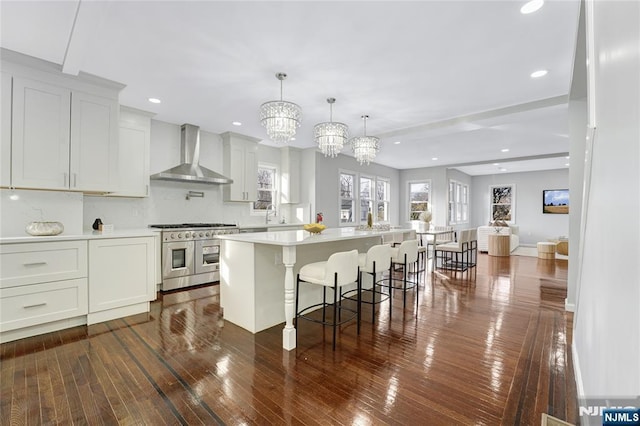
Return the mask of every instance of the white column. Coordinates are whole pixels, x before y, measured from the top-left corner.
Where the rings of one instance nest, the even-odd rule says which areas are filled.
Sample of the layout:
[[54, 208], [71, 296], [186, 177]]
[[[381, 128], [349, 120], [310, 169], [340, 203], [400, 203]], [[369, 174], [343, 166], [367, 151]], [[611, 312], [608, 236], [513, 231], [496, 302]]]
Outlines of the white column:
[[284, 294], [285, 326], [283, 330], [283, 348], [290, 351], [296, 347], [296, 331], [293, 324], [295, 305], [294, 292], [295, 288], [293, 268], [296, 261], [296, 246], [282, 246], [283, 254], [283, 263], [285, 267]]

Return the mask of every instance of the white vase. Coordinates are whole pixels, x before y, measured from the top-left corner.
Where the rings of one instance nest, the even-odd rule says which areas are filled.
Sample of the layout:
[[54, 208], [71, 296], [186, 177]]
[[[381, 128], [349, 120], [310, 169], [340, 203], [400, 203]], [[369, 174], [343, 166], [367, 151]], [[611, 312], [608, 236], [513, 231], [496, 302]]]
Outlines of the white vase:
[[64, 227], [62, 223], [58, 222], [45, 222], [36, 221], [30, 223], [26, 226], [25, 231], [29, 234], [33, 236], [47, 236], [58, 235], [64, 231]]

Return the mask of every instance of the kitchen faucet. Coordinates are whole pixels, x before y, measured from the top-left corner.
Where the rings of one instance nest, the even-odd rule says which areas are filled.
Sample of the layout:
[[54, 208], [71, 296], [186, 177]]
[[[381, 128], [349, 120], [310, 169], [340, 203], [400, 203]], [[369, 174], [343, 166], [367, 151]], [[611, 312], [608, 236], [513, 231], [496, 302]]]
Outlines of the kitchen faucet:
[[273, 212], [274, 217], [276, 214], [276, 210], [274, 205], [273, 204], [269, 204], [266, 209], [265, 222], [267, 225], [269, 222], [269, 217], [271, 212]]

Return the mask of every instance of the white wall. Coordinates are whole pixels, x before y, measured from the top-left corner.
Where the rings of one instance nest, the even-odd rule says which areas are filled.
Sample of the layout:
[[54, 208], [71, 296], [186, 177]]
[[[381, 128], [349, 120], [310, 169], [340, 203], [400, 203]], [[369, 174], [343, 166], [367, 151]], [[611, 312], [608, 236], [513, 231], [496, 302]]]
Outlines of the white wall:
[[593, 21], [593, 28], [587, 27], [587, 40], [595, 38], [594, 55], [589, 57], [589, 78], [593, 78], [595, 90], [589, 93], [588, 100], [590, 112], [595, 106], [595, 122], [590, 122], [596, 129], [591, 164], [591, 185], [587, 189], [589, 195], [586, 214], [586, 231], [582, 237], [584, 246], [574, 325], [574, 362], [580, 396], [640, 396], [640, 132], [639, 128], [640, 106], [640, 2], [615, 1], [587, 2], [587, 22]]
[[339, 174], [341, 170], [347, 170], [369, 176], [389, 178], [391, 194], [390, 207], [390, 224], [395, 225], [399, 224], [399, 183], [399, 170], [373, 163], [362, 166], [352, 157], [341, 154], [334, 158], [326, 157], [320, 152], [314, 152], [316, 169], [315, 178], [315, 194], [316, 200], [315, 211], [324, 213], [324, 223], [329, 227], [339, 227]]
[[564, 189], [569, 188], [569, 169], [558, 169], [554, 170], [520, 173], [509, 173], [474, 177], [472, 185], [472, 226], [488, 225], [489, 221], [489, 186], [494, 185], [504, 185], [515, 184], [515, 224], [519, 225], [520, 239], [520, 245], [534, 245], [539, 241], [545, 241], [550, 238], [569, 235], [569, 215], [559, 214], [542, 214], [542, 190], [547, 189]]

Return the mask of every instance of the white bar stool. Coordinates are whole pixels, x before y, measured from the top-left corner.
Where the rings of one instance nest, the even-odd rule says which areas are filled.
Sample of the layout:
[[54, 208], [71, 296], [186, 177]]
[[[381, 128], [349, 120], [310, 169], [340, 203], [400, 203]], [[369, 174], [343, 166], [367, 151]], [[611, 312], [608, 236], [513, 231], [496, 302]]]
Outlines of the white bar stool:
[[[304, 265], [297, 274], [295, 303], [296, 335], [298, 328], [298, 318], [326, 325], [330, 325], [333, 329], [333, 351], [336, 346], [336, 334], [337, 326], [347, 322], [357, 317], [357, 329], [359, 335], [360, 327], [361, 285], [358, 262], [358, 250], [331, 254], [327, 261], [316, 262]], [[323, 286], [323, 301], [306, 307], [299, 311], [299, 292], [301, 283], [306, 283]], [[338, 296], [340, 287], [350, 284], [357, 283], [357, 309], [353, 309], [343, 306]], [[333, 303], [326, 303], [326, 288], [332, 288], [334, 292]], [[310, 316], [311, 312], [322, 307], [322, 320], [317, 319]], [[328, 321], [326, 314], [326, 308], [333, 304], [333, 317]], [[341, 311], [347, 311], [353, 314], [341, 321]]]
[[[360, 253], [358, 262], [360, 270], [361, 292], [364, 293], [366, 292], [371, 294], [371, 297], [366, 299], [361, 296], [361, 303], [371, 304], [372, 308], [372, 323], [375, 323], [375, 305], [383, 302], [389, 299], [390, 295], [382, 291], [381, 289], [390, 285], [379, 284], [378, 276], [382, 276], [381, 283], [384, 279], [384, 271], [389, 271], [389, 281], [391, 278], [391, 244], [382, 244], [373, 246], [365, 253]], [[366, 289], [362, 288], [362, 274], [366, 273], [372, 276], [372, 287]], [[357, 290], [350, 290], [341, 295], [345, 297], [353, 298], [353, 293]]]
[[[402, 266], [403, 272], [402, 286], [397, 286], [393, 284], [394, 278], [390, 279], [389, 291], [390, 295], [390, 311], [391, 313], [393, 295], [392, 294], [393, 289], [403, 290], [403, 308], [406, 308], [406, 292], [415, 287], [416, 295], [416, 307], [420, 301], [418, 297], [420, 272], [417, 264], [418, 258], [418, 239], [413, 240], [405, 240], [397, 247], [391, 247], [392, 260], [392, 270], [396, 266]], [[416, 277], [416, 281], [409, 281], [408, 279], [409, 265], [415, 265]]]

